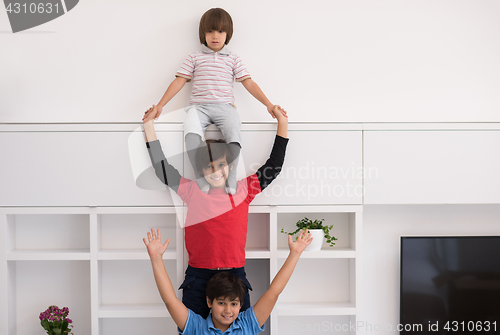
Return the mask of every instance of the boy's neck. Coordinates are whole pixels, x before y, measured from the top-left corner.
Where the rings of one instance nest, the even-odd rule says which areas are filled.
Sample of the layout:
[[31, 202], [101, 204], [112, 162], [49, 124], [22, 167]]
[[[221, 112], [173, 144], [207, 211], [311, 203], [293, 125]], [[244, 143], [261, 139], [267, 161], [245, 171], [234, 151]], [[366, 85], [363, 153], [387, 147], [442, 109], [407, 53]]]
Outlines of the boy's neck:
[[210, 317], [212, 318], [212, 322], [215, 328], [216, 328], [222, 331], [223, 334], [232, 324], [231, 322], [231, 324], [227, 326], [219, 324], [214, 318], [211, 312]]
[[222, 50], [223, 48], [224, 50], [225, 44], [223, 45], [219, 48], [216, 50], [215, 50], [211, 48], [207, 45], [205, 45], [206, 48], [214, 52], [215, 53], [216, 53]]

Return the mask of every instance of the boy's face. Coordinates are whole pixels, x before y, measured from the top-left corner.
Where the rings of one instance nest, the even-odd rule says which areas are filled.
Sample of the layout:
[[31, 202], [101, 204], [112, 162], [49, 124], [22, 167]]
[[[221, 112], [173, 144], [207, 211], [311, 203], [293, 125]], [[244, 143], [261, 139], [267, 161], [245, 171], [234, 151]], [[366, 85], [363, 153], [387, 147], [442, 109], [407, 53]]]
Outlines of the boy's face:
[[226, 32], [222, 31], [210, 30], [209, 32], [205, 32], [205, 38], [208, 49], [209, 47], [212, 51], [216, 52], [220, 51], [224, 46], [226, 39]]
[[209, 307], [212, 311], [212, 321], [215, 327], [223, 331], [227, 330], [237, 317], [239, 313], [241, 307], [240, 302], [238, 297], [233, 300], [227, 297], [223, 298], [221, 297], [217, 298], [211, 303], [207, 296], [207, 303]]
[[224, 156], [203, 167], [203, 174], [205, 178], [212, 188], [221, 188], [225, 187], [229, 171], [232, 167], [230, 168], [228, 164], [225, 156]]

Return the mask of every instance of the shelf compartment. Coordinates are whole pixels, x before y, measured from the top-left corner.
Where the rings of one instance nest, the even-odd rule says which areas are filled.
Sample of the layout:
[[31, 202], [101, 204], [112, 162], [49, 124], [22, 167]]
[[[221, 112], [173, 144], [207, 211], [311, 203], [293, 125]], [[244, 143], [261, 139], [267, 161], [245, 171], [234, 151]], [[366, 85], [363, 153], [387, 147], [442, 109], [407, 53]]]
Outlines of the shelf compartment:
[[108, 259], [105, 257], [117, 257], [120, 252], [126, 253], [130, 255], [132, 259], [146, 259], [138, 254], [144, 254], [148, 258], [145, 246], [143, 240], [151, 230], [159, 228], [161, 230], [162, 242], [169, 238], [171, 239], [167, 252], [176, 250], [177, 240], [176, 228], [177, 220], [175, 214], [100, 214], [98, 217], [98, 252], [100, 259]]
[[[117, 309], [119, 306], [142, 305], [154, 305], [163, 304], [157, 289], [152, 270], [151, 263], [147, 260], [102, 260], [98, 262], [98, 269], [100, 286], [99, 295], [99, 306], [115, 306]], [[174, 287], [177, 288], [177, 273], [175, 260], [164, 260], [165, 267]]]
[[[321, 251], [334, 251], [339, 250], [343, 252], [356, 250], [355, 235], [355, 213], [320, 213], [299, 212], [295, 213], [278, 213], [277, 226], [278, 241], [277, 246], [278, 250], [288, 250], [288, 245], [287, 234], [281, 232], [282, 227], [286, 233], [294, 232], [296, 229], [296, 222], [306, 217], [312, 220], [321, 219], [325, 219], [322, 225], [333, 225], [333, 227], [330, 231], [330, 235], [334, 236], [338, 239], [333, 247], [330, 247], [328, 243], [324, 239]], [[346, 256], [337, 256], [333, 253], [318, 257], [324, 257], [331, 255], [334, 257], [344, 257], [351, 258], [356, 256], [354, 255], [346, 254]], [[295, 237], [299, 234], [297, 233], [294, 237]]]
[[90, 334], [91, 316], [90, 289], [90, 261], [9, 261], [8, 266], [8, 288], [12, 295], [9, 313], [9, 323], [16, 328], [14, 333], [19, 335], [38, 334], [41, 330], [39, 318], [39, 314], [52, 305], [69, 308], [69, 317], [74, 321], [74, 334]]
[[[308, 258], [304, 259], [300, 259], [290, 280], [279, 298], [280, 303], [310, 303], [314, 304], [323, 303], [343, 303], [354, 304], [354, 295], [352, 292], [355, 278], [351, 278], [351, 270], [355, 265], [355, 260], [351, 259], [340, 259], [336, 258], [328, 259], [321, 259]], [[278, 259], [278, 270], [282, 265], [285, 259]], [[302, 276], [299, 274], [307, 274]]]
[[[90, 253], [90, 244], [89, 215], [83, 214], [18, 214], [16, 215], [7, 215], [7, 231], [10, 241], [7, 247], [8, 259], [14, 259], [26, 256], [30, 253], [49, 253], [53, 252], [59, 256], [52, 255], [57, 259], [71, 259], [70, 255], [63, 255], [64, 253], [73, 254], [77, 259], [81, 259], [80, 256], [85, 253]], [[16, 256], [18, 253], [25, 256]]]
[[102, 305], [99, 307], [98, 318], [146, 318], [171, 317], [165, 305], [162, 303], [160, 304], [146, 304], [140, 305], [136, 304], [126, 305]]
[[[262, 251], [270, 251], [270, 217], [268, 213], [250, 213], [248, 221], [247, 238], [246, 245], [245, 249], [247, 254], [247, 258], [254, 257], [259, 258], [263, 258], [265, 254], [262, 254]], [[269, 257], [270, 254], [266, 256]]]
[[[253, 306], [267, 290], [269, 288], [270, 282], [269, 276], [270, 276], [270, 259], [251, 259], [246, 261], [245, 270], [247, 278], [251, 285], [253, 290], [249, 292], [250, 296], [250, 304]], [[269, 318], [265, 323], [265, 331], [259, 334], [263, 335], [270, 335], [270, 323]]]
[[269, 277], [270, 269], [269, 265], [270, 263], [269, 259], [251, 259], [246, 262], [245, 266], [245, 270], [248, 280], [253, 288], [253, 291], [250, 291], [250, 299], [251, 305], [254, 305], [261, 296], [266, 292], [269, 287], [270, 283]]

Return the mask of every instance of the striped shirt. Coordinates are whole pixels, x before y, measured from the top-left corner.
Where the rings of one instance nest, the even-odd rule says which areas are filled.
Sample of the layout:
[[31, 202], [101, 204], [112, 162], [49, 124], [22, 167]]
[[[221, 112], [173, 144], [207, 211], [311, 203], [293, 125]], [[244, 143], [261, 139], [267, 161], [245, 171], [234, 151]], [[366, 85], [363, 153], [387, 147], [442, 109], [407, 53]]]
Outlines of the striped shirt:
[[190, 99], [190, 104], [215, 103], [234, 103], [233, 86], [234, 81], [238, 82], [250, 78], [250, 75], [240, 58], [235, 54], [226, 49], [226, 46], [216, 53], [207, 47], [203, 45], [203, 49], [193, 53], [188, 56], [178, 72], [176, 73], [176, 77], [181, 77], [185, 78], [189, 81], [193, 80], [192, 92]]

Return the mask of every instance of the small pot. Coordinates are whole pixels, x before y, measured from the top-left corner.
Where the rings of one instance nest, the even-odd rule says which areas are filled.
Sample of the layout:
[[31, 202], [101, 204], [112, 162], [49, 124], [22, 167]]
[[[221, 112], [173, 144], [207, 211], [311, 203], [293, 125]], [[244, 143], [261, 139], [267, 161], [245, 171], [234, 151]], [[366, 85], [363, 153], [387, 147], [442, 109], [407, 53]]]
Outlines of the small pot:
[[323, 244], [324, 236], [324, 231], [321, 229], [309, 229], [309, 232], [313, 238], [313, 240], [310, 245], [305, 248], [306, 251], [316, 251], [321, 250]]

